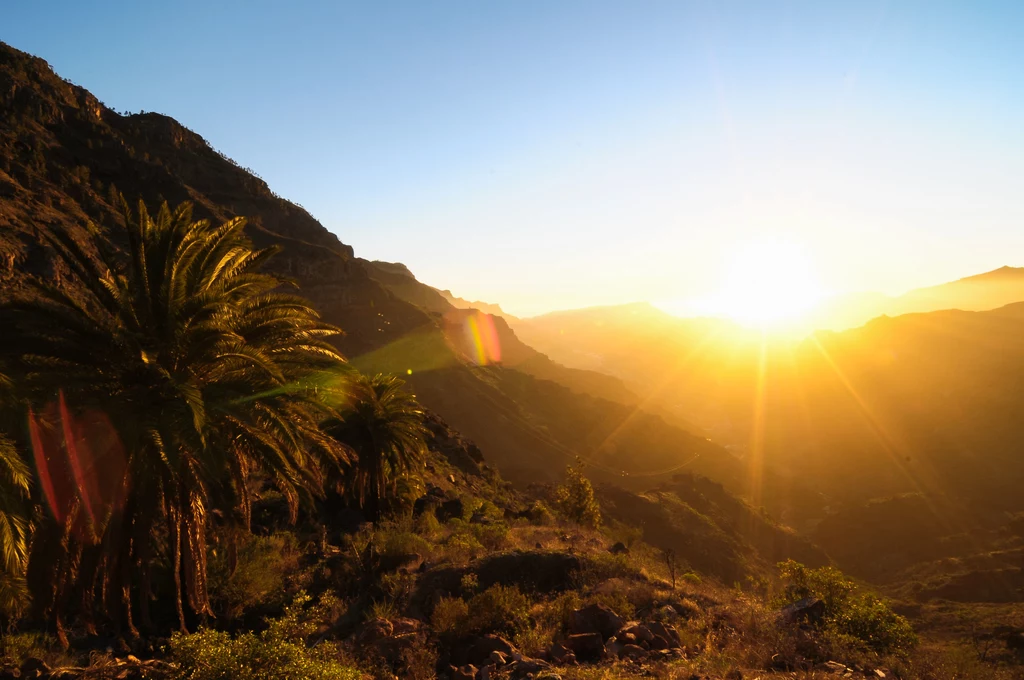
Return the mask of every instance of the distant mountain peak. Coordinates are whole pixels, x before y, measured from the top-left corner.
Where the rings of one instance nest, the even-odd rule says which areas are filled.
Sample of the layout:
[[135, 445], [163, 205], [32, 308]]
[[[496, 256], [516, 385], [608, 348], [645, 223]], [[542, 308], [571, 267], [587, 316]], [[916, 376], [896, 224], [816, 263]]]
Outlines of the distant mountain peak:
[[1024, 267], [1014, 267], [1006, 265], [991, 271], [958, 279], [957, 282], [986, 282], [1024, 279]]

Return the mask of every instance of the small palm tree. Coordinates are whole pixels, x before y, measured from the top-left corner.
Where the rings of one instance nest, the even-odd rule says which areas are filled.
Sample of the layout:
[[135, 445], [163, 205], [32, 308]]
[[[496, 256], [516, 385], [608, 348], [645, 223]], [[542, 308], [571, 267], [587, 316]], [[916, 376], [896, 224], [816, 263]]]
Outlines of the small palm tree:
[[[215, 509], [247, 526], [255, 473], [271, 480], [290, 502], [294, 516], [301, 495], [318, 493], [324, 470], [344, 462], [347, 450], [318, 429], [321, 421], [335, 413], [324, 403], [316, 384], [322, 371], [333, 371], [343, 361], [328, 340], [339, 331], [323, 323], [303, 299], [279, 292], [283, 281], [259, 271], [274, 250], [255, 250], [243, 234], [244, 220], [234, 219], [220, 225], [193, 220], [187, 203], [172, 212], [164, 204], [154, 218], [140, 202], [136, 217], [124, 203], [124, 233], [107, 240], [92, 227], [84, 247], [63, 232], [43, 232], [70, 284], [59, 288], [46, 281], [33, 281], [33, 294], [0, 304], [0, 357], [14, 370], [17, 385], [31, 405], [30, 420], [43, 489], [55, 520], [46, 524], [34, 545], [30, 573], [54, 565], [53, 578], [39, 579], [46, 592], [33, 592], [33, 602], [49, 609], [61, 634], [61, 616], [71, 592], [81, 593], [80, 611], [87, 616], [95, 601], [133, 634], [132, 592], [147, 622], [152, 561], [164, 558], [173, 577], [180, 626], [185, 628], [184, 602], [199, 615], [211, 613], [206, 588], [206, 532], [209, 512]], [[62, 454], [73, 492], [61, 494], [52, 465]], [[127, 246], [124, 258], [109, 245], [120, 236]], [[97, 448], [122, 452], [101, 462]], [[47, 431], [46, 418], [59, 425]], [[46, 447], [57, 432], [58, 445]]]
[[398, 482], [402, 475], [412, 472], [421, 464], [426, 450], [425, 439], [427, 431], [423, 423], [423, 412], [413, 396], [403, 389], [404, 382], [396, 377], [379, 374], [373, 377], [358, 375], [352, 379], [349, 404], [340, 411], [341, 419], [327, 429], [336, 439], [350, 447], [356, 453], [356, 460], [349, 472], [348, 492], [371, 519], [379, 518], [382, 504], [396, 493]]

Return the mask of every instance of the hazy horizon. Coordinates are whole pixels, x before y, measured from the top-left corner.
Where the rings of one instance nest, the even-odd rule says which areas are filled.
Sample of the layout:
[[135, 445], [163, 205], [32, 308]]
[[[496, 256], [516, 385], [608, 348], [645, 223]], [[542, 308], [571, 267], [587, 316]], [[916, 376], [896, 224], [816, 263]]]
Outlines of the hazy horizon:
[[[712, 299], [731, 309], [751, 282], [735, 280], [738, 252], [776, 248], [798, 251], [807, 270], [774, 297], [813, 286], [816, 295], [870, 290], [892, 295], [1019, 263], [1014, 252], [1024, 251], [1023, 208], [1016, 193], [1024, 176], [1024, 84], [1016, 66], [1024, 60], [1018, 37], [1022, 9], [1009, 4], [935, 7], [926, 3], [895, 6], [882, 2], [835, 5], [652, 3], [637, 6], [571, 2], [533, 6], [399, 3], [386, 6], [334, 6], [330, 4], [184, 6], [173, 11], [130, 5], [83, 8], [71, 3], [36, 3], [11, 8], [0, 38], [37, 56], [117, 110], [156, 111], [175, 117], [231, 157], [260, 174], [280, 194], [303, 205], [363, 258], [403, 262], [423, 281], [465, 298], [497, 303], [517, 315], [644, 300], [673, 309]], [[758, 281], [789, 272], [795, 260], [788, 257], [755, 273]], [[172, 54], [157, 46], [187, 47]]]

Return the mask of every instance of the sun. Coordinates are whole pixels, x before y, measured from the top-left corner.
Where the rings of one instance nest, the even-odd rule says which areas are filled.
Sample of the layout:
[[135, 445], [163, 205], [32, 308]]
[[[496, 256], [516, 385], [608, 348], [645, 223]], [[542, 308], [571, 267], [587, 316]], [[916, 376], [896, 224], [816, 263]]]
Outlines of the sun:
[[728, 317], [745, 325], [764, 328], [783, 326], [797, 322], [815, 307], [826, 295], [815, 273], [811, 261], [802, 248], [794, 244], [770, 242], [746, 244], [734, 253], [726, 268], [720, 289], [697, 304], [705, 313]]

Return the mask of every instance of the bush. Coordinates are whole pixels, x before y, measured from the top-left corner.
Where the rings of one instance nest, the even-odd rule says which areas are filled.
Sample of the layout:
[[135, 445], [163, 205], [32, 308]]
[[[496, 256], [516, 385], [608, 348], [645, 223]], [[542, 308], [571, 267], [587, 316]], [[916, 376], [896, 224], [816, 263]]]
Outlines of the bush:
[[472, 597], [468, 603], [467, 627], [469, 632], [481, 634], [488, 633], [499, 633], [511, 636], [529, 628], [531, 624], [530, 617], [531, 601], [514, 586], [495, 585]]
[[453, 522], [449, 523], [453, 528], [453, 532], [447, 539], [443, 545], [443, 551], [446, 558], [450, 561], [457, 564], [466, 563], [485, 551], [483, 546], [466, 524], [460, 521], [457, 525]]
[[496, 522], [489, 524], [479, 524], [473, 525], [473, 532], [474, 536], [479, 543], [489, 551], [498, 551], [507, 545], [508, 541], [508, 535], [510, 530], [508, 524], [504, 522]]
[[856, 584], [832, 567], [810, 569], [792, 560], [778, 564], [783, 577], [790, 582], [785, 599], [790, 602], [809, 597], [819, 598], [825, 603], [824, 625], [839, 635], [848, 636], [862, 642], [875, 651], [882, 653], [906, 653], [917, 644], [917, 638], [908, 620], [894, 612], [887, 604], [872, 594], [859, 591]]
[[536, 526], [548, 526], [554, 524], [555, 518], [553, 514], [546, 504], [539, 500], [535, 500], [527, 510], [527, 517], [530, 523]]
[[640, 572], [632, 563], [629, 556], [625, 554], [596, 553], [583, 557], [579, 579], [582, 585], [595, 585], [614, 578], [632, 579], [639, 576]]
[[435, 606], [431, 619], [431, 628], [440, 635], [459, 637], [466, 633], [469, 614], [468, 604], [463, 599], [454, 597], [442, 597]]
[[299, 556], [293, 535], [281, 533], [266, 537], [247, 536], [238, 551], [235, 572], [231, 573], [227, 552], [224, 548], [210, 551], [210, 586], [211, 598], [228, 619], [238, 618], [248, 608], [259, 606], [282, 606], [285, 602], [287, 575], [299, 568]]
[[177, 678], [192, 680], [269, 680], [273, 678], [301, 678], [311, 680], [358, 680], [362, 677], [359, 671], [341, 662], [338, 648], [327, 642], [308, 648], [304, 640], [316, 631], [321, 618], [325, 617], [334, 604], [328, 597], [309, 610], [303, 611], [310, 598], [302, 594], [287, 608], [282, 618], [270, 621], [267, 630], [259, 634], [249, 632], [233, 637], [225, 632], [204, 629], [194, 634], [175, 633], [170, 640], [170, 660], [178, 665]]
[[557, 488], [555, 494], [555, 504], [560, 513], [568, 520], [584, 527], [597, 528], [601, 522], [600, 508], [594, 495], [593, 487], [588, 479], [583, 475], [583, 465], [581, 460], [577, 459], [576, 464], [568, 467], [566, 471], [566, 482]]

